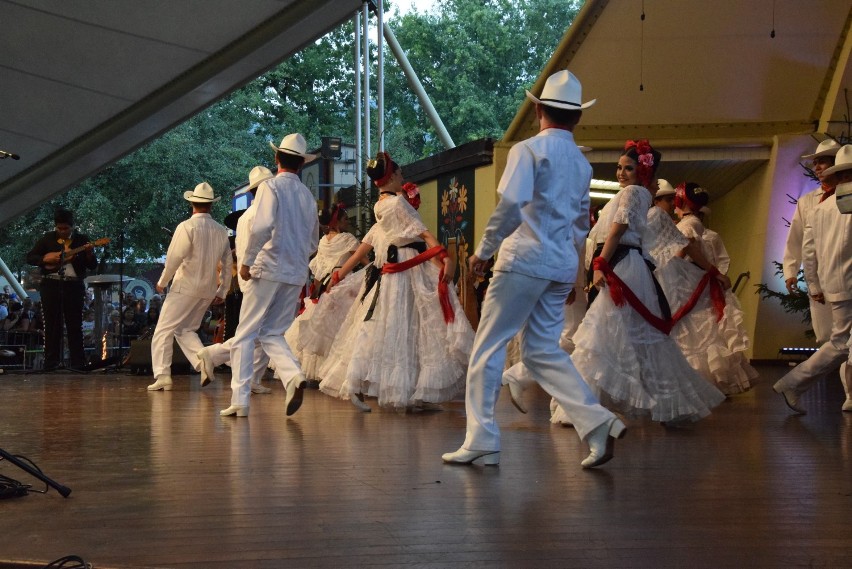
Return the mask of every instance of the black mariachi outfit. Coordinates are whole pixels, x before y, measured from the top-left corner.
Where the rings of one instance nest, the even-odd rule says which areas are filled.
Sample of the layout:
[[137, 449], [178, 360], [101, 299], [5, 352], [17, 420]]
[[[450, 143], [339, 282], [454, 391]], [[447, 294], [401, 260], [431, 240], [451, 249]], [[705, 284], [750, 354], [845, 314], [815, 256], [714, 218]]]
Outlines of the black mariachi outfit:
[[[43, 255], [52, 252], [60, 252], [64, 249], [55, 230], [43, 235], [26, 255], [27, 264], [40, 266], [42, 277], [40, 287], [45, 339], [45, 370], [56, 368], [62, 360], [62, 326], [64, 321], [70, 354], [69, 366], [74, 369], [81, 369], [85, 366], [82, 326], [85, 287], [84, 280], [87, 269], [92, 270], [97, 267], [97, 259], [85, 251], [78, 253], [69, 264], [73, 267], [76, 276], [65, 276], [67, 265], [49, 269], [44, 266]], [[71, 238], [69, 249], [81, 247], [90, 241], [86, 235], [74, 233]]]

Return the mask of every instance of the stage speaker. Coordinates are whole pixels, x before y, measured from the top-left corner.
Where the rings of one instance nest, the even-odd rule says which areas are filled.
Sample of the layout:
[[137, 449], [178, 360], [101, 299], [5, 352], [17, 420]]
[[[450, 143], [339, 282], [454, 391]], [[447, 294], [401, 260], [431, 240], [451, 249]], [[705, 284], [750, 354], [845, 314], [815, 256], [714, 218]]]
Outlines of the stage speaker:
[[[132, 340], [128, 357], [127, 365], [130, 369], [131, 373], [138, 374], [152, 374], [151, 351], [151, 338], [144, 339]], [[171, 370], [172, 375], [184, 375], [195, 373], [193, 368], [188, 361], [175, 340], [173, 340], [173, 356]]]

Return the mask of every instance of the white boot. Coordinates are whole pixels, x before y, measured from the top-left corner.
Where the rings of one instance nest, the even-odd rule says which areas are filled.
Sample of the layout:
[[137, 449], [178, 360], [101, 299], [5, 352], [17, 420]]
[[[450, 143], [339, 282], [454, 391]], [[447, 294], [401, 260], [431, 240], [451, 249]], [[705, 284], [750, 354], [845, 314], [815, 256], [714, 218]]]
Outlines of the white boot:
[[152, 391], [157, 391], [159, 390], [168, 391], [172, 390], [173, 385], [171, 376], [164, 375], [157, 378], [155, 382], [147, 387], [147, 390]]
[[842, 406], [842, 411], [847, 412], [852, 412], [852, 367], [846, 362], [841, 367], [841, 378], [846, 396], [846, 399]]

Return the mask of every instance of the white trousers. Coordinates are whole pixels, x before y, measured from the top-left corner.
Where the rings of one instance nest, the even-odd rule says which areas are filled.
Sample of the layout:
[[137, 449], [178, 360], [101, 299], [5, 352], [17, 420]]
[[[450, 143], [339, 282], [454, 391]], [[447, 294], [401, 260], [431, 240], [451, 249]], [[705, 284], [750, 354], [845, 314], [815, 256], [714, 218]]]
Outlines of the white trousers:
[[826, 303], [831, 307], [832, 320], [831, 337], [808, 359], [794, 368], [777, 382], [786, 389], [793, 389], [799, 394], [803, 393], [817, 380], [827, 374], [836, 371], [849, 357], [850, 328], [852, 330], [852, 300]]
[[197, 333], [205, 314], [213, 299], [209, 298], [199, 298], [172, 291], [167, 294], [151, 341], [152, 369], [154, 377], [170, 376], [173, 352], [173, 336], [194, 370], [200, 370], [200, 365], [197, 353], [204, 347]]
[[815, 335], [817, 343], [821, 345], [829, 341], [831, 337], [832, 329], [832, 310], [829, 302], [823, 304], [816, 301], [812, 298], [809, 298], [811, 318], [811, 322]]
[[301, 372], [298, 362], [284, 339], [283, 335], [295, 318], [302, 286], [261, 279], [253, 279], [241, 283], [243, 298], [240, 311], [240, 319], [235, 335], [231, 340], [232, 394], [231, 405], [249, 407], [251, 380], [254, 374], [254, 359], [255, 341], [259, 342], [263, 350], [272, 362], [284, 385], [295, 375]]
[[501, 379], [509, 340], [520, 330], [522, 361], [533, 379], [564, 408], [574, 422], [578, 434], [582, 440], [594, 429], [614, 417], [613, 413], [601, 406], [589, 387], [581, 377], [568, 354], [559, 347], [559, 340], [564, 324], [564, 303], [573, 285], [509, 272], [496, 271], [488, 289], [482, 308], [482, 314], [469, 362], [466, 396], [467, 430], [463, 448], [469, 450], [500, 451], [500, 431], [495, 419], [495, 410], [501, 386]]
[[[256, 384], [260, 384], [268, 366], [269, 358], [263, 350], [259, 342], [255, 341], [255, 346], [253, 354], [253, 370], [252, 383]], [[212, 344], [206, 348], [215, 366], [230, 363], [231, 351], [233, 343], [233, 338], [221, 343]]]

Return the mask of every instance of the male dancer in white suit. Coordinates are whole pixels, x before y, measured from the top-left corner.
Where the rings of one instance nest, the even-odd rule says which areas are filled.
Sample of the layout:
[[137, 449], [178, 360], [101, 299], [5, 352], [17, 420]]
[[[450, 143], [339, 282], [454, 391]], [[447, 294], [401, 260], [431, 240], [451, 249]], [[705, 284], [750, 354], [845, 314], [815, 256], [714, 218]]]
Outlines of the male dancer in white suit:
[[258, 190], [256, 212], [244, 258], [239, 271], [243, 284], [243, 299], [240, 312], [240, 320], [233, 341], [231, 352], [232, 376], [232, 393], [231, 406], [221, 411], [222, 416], [248, 416], [253, 363], [254, 341], [258, 340], [274, 365], [286, 391], [286, 415], [292, 415], [300, 407], [306, 380], [283, 335], [294, 319], [301, 291], [307, 274], [310, 255], [318, 249], [319, 223], [315, 198], [297, 176], [301, 167], [316, 156], [306, 153], [306, 141], [300, 133], [284, 136], [280, 146], [270, 143], [275, 151], [279, 171], [275, 177], [262, 183]]
[[[197, 355], [201, 363], [201, 387], [205, 386], [215, 379], [215, 368], [219, 365], [229, 363], [233, 337], [224, 342], [208, 346], [199, 351]], [[235, 250], [237, 267], [240, 267], [244, 258], [251, 227], [256, 213], [256, 201], [253, 201], [239, 218], [236, 225]], [[266, 371], [269, 359], [258, 342], [255, 342], [254, 363], [254, 371], [251, 384], [251, 394], [266, 394], [271, 393], [271, 389], [262, 385], [261, 380]], [[255, 196], [259, 185], [264, 181], [274, 176], [270, 170], [262, 166], [256, 166], [249, 172], [249, 186], [241, 193], [250, 193]], [[241, 278], [238, 274], [235, 279], [242, 290], [245, 281], [241, 282]]]
[[146, 389], [152, 391], [172, 389], [171, 367], [173, 351], [173, 336], [193, 368], [199, 371], [200, 365], [197, 354], [203, 345], [196, 331], [200, 326], [206, 311], [211, 304], [223, 304], [231, 279], [231, 255], [226, 228], [212, 219], [210, 213], [213, 203], [219, 201], [210, 185], [205, 182], [196, 186], [194, 190], [185, 192], [183, 197], [192, 204], [192, 216], [177, 226], [168, 250], [164, 270], [156, 285], [157, 293], [163, 293], [170, 280], [172, 285], [164, 303], [151, 341], [152, 369], [156, 381]]
[[588, 443], [591, 453], [580, 464], [586, 468], [598, 466], [612, 459], [614, 439], [623, 436], [626, 427], [612, 412], [602, 407], [573, 364], [570, 357], [558, 344], [564, 321], [564, 303], [578, 277], [580, 256], [589, 227], [589, 190], [592, 168], [574, 141], [573, 130], [584, 110], [595, 102], [581, 103], [581, 84], [575, 76], [565, 69], [547, 78], [540, 100], [526, 92], [535, 105], [541, 131], [535, 136], [517, 144], [510, 150], [498, 190], [501, 198], [486, 227], [482, 240], [469, 262], [472, 272], [481, 275], [489, 258], [500, 250], [482, 308], [482, 315], [469, 362], [466, 396], [467, 433], [461, 449], [441, 456], [446, 463], [469, 464], [478, 459], [489, 465], [499, 464], [500, 432], [494, 416], [508, 343], [523, 326], [521, 354], [531, 376], [567, 411], [581, 439]]

